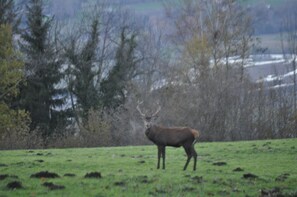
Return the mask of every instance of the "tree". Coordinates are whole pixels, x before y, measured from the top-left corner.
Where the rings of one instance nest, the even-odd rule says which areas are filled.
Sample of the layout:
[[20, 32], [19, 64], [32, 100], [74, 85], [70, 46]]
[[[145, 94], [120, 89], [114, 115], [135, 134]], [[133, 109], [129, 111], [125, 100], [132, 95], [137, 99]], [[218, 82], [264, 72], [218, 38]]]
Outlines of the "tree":
[[[175, 5], [168, 1], [167, 7], [167, 13], [175, 31], [170, 37], [175, 48], [176, 56], [176, 65], [171, 66], [169, 70], [175, 70], [175, 74], [167, 78], [169, 86], [165, 92], [172, 94], [166, 97], [176, 100], [166, 102], [182, 107], [179, 108], [170, 106], [174, 111], [168, 113], [173, 116], [177, 110], [180, 113], [185, 113], [184, 118], [174, 117], [180, 122], [188, 122], [189, 126], [201, 128], [208, 131], [208, 140], [217, 139], [223, 139], [235, 130], [239, 133], [240, 125], [244, 125], [243, 120], [249, 120], [241, 118], [241, 115], [246, 114], [245, 110], [248, 94], [249, 82], [244, 71], [244, 64], [252, 45], [252, 31], [250, 18], [245, 9], [241, 8], [237, 1], [229, 0], [211, 1], [195, 0], [181, 0]], [[230, 60], [235, 56], [239, 56], [242, 61], [234, 63]]]
[[27, 84], [22, 87], [21, 96], [21, 104], [30, 114], [32, 120], [31, 127], [32, 130], [38, 128], [42, 131], [44, 137], [49, 136], [57, 127], [59, 123], [64, 124], [64, 116], [60, 108], [64, 102], [65, 89], [58, 86], [60, 81], [63, 76], [59, 70], [61, 66], [61, 61], [54, 46], [50, 32], [53, 19], [45, 15], [43, 9], [43, 0], [29, 0], [27, 7], [27, 29], [21, 35], [22, 39], [20, 43], [21, 49], [25, 56], [25, 68], [27, 80]]
[[[291, 126], [293, 128], [289, 128], [293, 131], [296, 131], [297, 123], [297, 12], [294, 10], [289, 10], [291, 11], [286, 14], [288, 15], [283, 18], [283, 24], [281, 33], [281, 37], [283, 54], [285, 59], [289, 59], [290, 58], [291, 71], [293, 76], [292, 77], [293, 86], [290, 91], [292, 98], [293, 96], [292, 101], [289, 102], [292, 107], [291, 106], [292, 111], [290, 111]], [[292, 2], [291, 8], [292, 7], [296, 7], [296, 2]]]
[[[67, 72], [69, 73], [69, 80], [68, 84], [71, 98], [72, 102], [72, 107], [75, 114], [76, 112], [77, 110], [81, 112], [80, 116], [81, 116], [83, 120], [84, 125], [87, 121], [88, 113], [91, 108], [97, 109], [99, 105], [99, 93], [97, 89], [96, 77], [98, 77], [98, 70], [100, 70], [97, 63], [97, 55], [96, 53], [99, 42], [99, 22], [97, 18], [94, 18], [90, 27], [90, 31], [86, 34], [87, 40], [81, 48], [79, 45], [77, 39], [77, 35], [73, 37], [65, 48], [65, 55], [68, 60], [70, 65]], [[76, 101], [76, 106], [73, 100], [75, 95]], [[77, 123], [79, 124], [78, 116], [77, 118], [76, 114]]]
[[20, 129], [26, 125], [28, 116], [23, 110], [13, 109], [13, 100], [19, 93], [19, 83], [24, 79], [23, 70], [24, 63], [18, 59], [20, 59], [20, 54], [13, 49], [12, 38], [12, 28], [8, 25], [0, 25], [0, 136], [6, 132]]
[[107, 78], [102, 81], [100, 85], [101, 97], [102, 106], [106, 108], [112, 108], [114, 109], [125, 103], [126, 97], [127, 99], [129, 81], [137, 75], [136, 70], [137, 63], [138, 61], [135, 54], [135, 50], [137, 45], [136, 40], [136, 33], [132, 32], [129, 36], [127, 32], [127, 27], [123, 27], [121, 32], [120, 43], [116, 51], [115, 64], [108, 74]]
[[15, 5], [14, 0], [1, 0], [0, 3], [0, 24], [8, 24], [12, 26], [13, 33], [14, 32], [16, 32], [18, 28], [19, 22], [20, 24], [21, 19], [18, 15], [18, 9], [15, 8]]

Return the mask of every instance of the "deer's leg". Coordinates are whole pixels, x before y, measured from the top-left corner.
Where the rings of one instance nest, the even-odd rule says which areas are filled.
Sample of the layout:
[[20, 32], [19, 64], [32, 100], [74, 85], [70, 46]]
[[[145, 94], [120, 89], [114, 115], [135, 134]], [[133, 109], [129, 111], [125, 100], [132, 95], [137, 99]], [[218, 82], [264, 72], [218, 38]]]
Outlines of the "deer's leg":
[[162, 152], [163, 164], [162, 168], [165, 169], [165, 146], [162, 147]]
[[162, 150], [161, 151], [162, 147], [160, 146], [158, 146], [158, 158], [157, 169], [161, 168], [160, 167], [160, 161]]
[[191, 153], [194, 159], [194, 165], [193, 169], [195, 172], [196, 168], [197, 158], [197, 153], [194, 148], [194, 145], [192, 145], [191, 148]]
[[184, 169], [185, 171], [189, 163], [192, 156], [192, 154], [191, 147], [185, 147], [184, 145], [184, 148], [188, 158], [187, 159], [186, 163], [184, 167]]

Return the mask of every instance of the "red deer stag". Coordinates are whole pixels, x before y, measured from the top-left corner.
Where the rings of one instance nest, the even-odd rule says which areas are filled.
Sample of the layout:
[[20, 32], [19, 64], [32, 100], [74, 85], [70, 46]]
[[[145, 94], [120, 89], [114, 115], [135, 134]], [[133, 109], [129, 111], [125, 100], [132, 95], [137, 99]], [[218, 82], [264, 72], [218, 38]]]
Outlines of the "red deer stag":
[[156, 144], [158, 148], [158, 158], [157, 169], [161, 168], [160, 167], [160, 158], [162, 155], [163, 161], [163, 169], [165, 169], [165, 147], [167, 146], [178, 147], [183, 146], [187, 155], [187, 160], [183, 170], [186, 170], [189, 163], [192, 157], [194, 158], [194, 165], [193, 170], [196, 171], [197, 154], [194, 148], [194, 146], [198, 139], [199, 135], [199, 131], [186, 127], [172, 127], [168, 128], [155, 125], [154, 122], [157, 118], [157, 114], [159, 113], [161, 109], [160, 104], [156, 112], [149, 116], [141, 112], [139, 105], [143, 103], [141, 102], [136, 107], [140, 114], [144, 122], [145, 129], [145, 133], [149, 140]]

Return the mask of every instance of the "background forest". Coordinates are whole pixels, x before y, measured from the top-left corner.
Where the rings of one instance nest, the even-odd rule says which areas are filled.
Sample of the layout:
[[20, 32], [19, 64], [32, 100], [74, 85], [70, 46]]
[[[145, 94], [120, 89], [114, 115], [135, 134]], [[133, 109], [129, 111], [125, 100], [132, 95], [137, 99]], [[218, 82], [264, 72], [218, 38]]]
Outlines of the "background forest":
[[[201, 141], [225, 141], [276, 138], [289, 138], [297, 136], [296, 72], [297, 28], [296, 1], [253, 1], [215, 0], [211, 1], [197, 0], [153, 1], [128, 0], [124, 1], [38, 0], [0, 0], [0, 149], [32, 148], [110, 146], [147, 144], [142, 121], [136, 109], [137, 104], [143, 100], [143, 110], [147, 113], [153, 113], [159, 104], [162, 109], [157, 123], [167, 126], [187, 126], [201, 130]], [[280, 52], [284, 61], [271, 69], [278, 75], [281, 69], [290, 73], [287, 77], [269, 76], [274, 80], [255, 79], [253, 73], [259, 73], [258, 67], [250, 64], [251, 58], [257, 59], [269, 56], [270, 52]], [[278, 39], [270, 39], [277, 34]], [[263, 47], [262, 42], [270, 44]]]

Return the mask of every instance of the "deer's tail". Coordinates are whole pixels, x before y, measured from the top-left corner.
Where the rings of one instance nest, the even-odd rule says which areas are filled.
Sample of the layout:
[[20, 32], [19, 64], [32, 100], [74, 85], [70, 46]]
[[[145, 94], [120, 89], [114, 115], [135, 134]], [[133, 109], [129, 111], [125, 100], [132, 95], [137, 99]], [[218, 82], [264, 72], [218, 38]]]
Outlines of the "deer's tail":
[[194, 137], [194, 142], [193, 140], [192, 146], [194, 146], [198, 141], [200, 134], [200, 132], [196, 130], [192, 129], [191, 131]]

